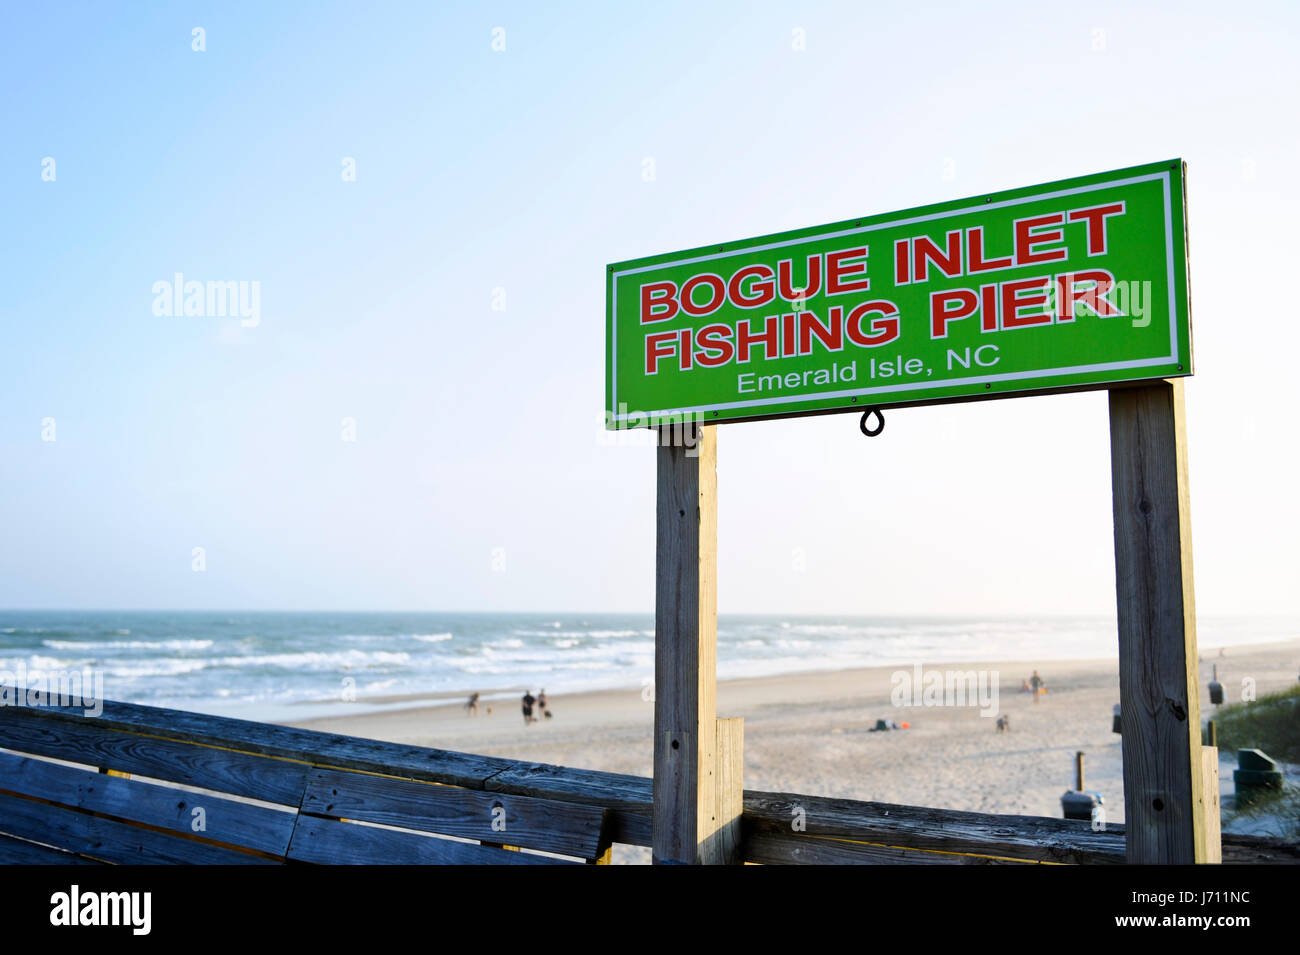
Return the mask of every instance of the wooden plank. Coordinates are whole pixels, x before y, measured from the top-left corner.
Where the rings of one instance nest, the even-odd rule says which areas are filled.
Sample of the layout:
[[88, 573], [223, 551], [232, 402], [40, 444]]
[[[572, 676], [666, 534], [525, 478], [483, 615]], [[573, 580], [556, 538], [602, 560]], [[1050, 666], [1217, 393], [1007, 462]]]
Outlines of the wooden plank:
[[[743, 848], [745, 862], [760, 864], [928, 864], [1009, 864], [1034, 862], [1030, 858], [984, 857], [979, 852], [995, 853], [999, 850], [992, 841], [984, 845], [972, 842], [965, 845], [966, 853], [926, 851], [892, 847], [868, 846], [799, 835], [764, 832], [746, 834]], [[1300, 865], [1300, 845], [1259, 837], [1236, 836], [1229, 834], [1223, 836], [1224, 862], [1231, 864], [1249, 864]], [[1090, 858], [1089, 862], [1103, 861], [1118, 864], [1125, 862], [1120, 831], [1121, 844], [1108, 859]]]
[[0, 707], [0, 744], [8, 749], [116, 770], [296, 807], [300, 801], [308, 766], [303, 763], [275, 759], [120, 730], [95, 720], [6, 719], [17, 707]]
[[327, 819], [303, 813], [298, 818], [288, 857], [295, 861], [320, 864], [411, 865], [508, 865], [583, 864], [578, 862], [519, 852], [506, 851], [481, 845]]
[[744, 747], [743, 718], [716, 719], [716, 758], [715, 815], [717, 827], [710, 840], [714, 843], [706, 854], [721, 864], [740, 864], [742, 860], [743, 772], [743, 755]]
[[791, 833], [755, 832], [745, 839], [745, 862], [760, 864], [827, 865], [1010, 865], [1035, 864], [1027, 861], [949, 852], [919, 850], [857, 842], [851, 842]]
[[42, 724], [60, 733], [69, 724], [93, 724], [105, 731], [115, 731], [219, 748], [332, 768], [393, 775], [479, 789], [487, 777], [515, 766], [515, 761], [353, 737], [258, 722], [104, 700], [102, 715], [88, 720], [77, 707], [0, 706], [0, 746], [22, 750], [22, 746], [5, 742], [15, 724]]
[[1183, 383], [1180, 379], [1139, 387], [1111, 390], [1109, 398], [1120, 671], [1127, 856], [1130, 863], [1183, 864], [1208, 861], [1203, 792], [1195, 616]]
[[[126, 771], [297, 807], [310, 763], [316, 764], [585, 804], [612, 808], [610, 839], [634, 845], [650, 845], [651, 782], [649, 778], [441, 751], [136, 705], [105, 701], [103, 716], [89, 720], [72, 711], [53, 708], [0, 707], [0, 746], [91, 765], [111, 764]], [[298, 780], [262, 770], [264, 756], [245, 757], [256, 747], [286, 759], [299, 758], [302, 777]], [[159, 736], [167, 733], [187, 736], [187, 742]], [[218, 735], [237, 728], [236, 739]], [[263, 730], [261, 743], [253, 740]]]
[[493, 842], [589, 858], [600, 856], [607, 844], [604, 834], [605, 810], [599, 807], [349, 773], [319, 769], [310, 773], [301, 811]]
[[[1024, 861], [1091, 864], [1125, 864], [1125, 826], [1110, 823], [1105, 832], [1093, 832], [1089, 823], [1053, 818], [978, 813], [747, 790], [745, 794], [744, 850], [747, 861], [758, 861], [750, 855], [750, 842], [756, 833], [787, 834], [799, 839], [806, 835], [792, 831], [793, 808], [801, 808], [807, 836], [823, 835], [906, 848], [980, 854]], [[1300, 864], [1300, 844], [1273, 838], [1224, 833], [1222, 837], [1223, 862], [1231, 864]]]
[[1223, 864], [1255, 864], [1300, 865], [1300, 844], [1269, 837], [1251, 836], [1229, 833], [1221, 834], [1222, 860]]
[[[690, 424], [662, 431], [657, 456], [655, 702], [652, 849], [656, 864], [696, 864], [720, 859], [716, 812], [716, 427]], [[663, 441], [663, 434], [677, 429], [676, 439]]]
[[0, 832], [21, 838], [46, 843], [107, 862], [122, 864], [215, 864], [228, 865], [273, 864], [273, 860], [101, 817], [94, 816], [72, 809], [0, 793]]
[[904, 848], [988, 855], [1008, 859], [1037, 862], [1122, 864], [1124, 860], [1124, 835], [1121, 827], [1109, 827], [1103, 832], [1093, 832], [1088, 822], [1040, 817], [986, 814], [790, 794], [746, 791], [745, 800], [746, 859], [749, 833], [760, 832], [798, 835], [794, 826], [796, 819], [807, 835], [841, 838]]
[[281, 856], [286, 852], [293, 828], [295, 814], [252, 804], [99, 773], [7, 753], [0, 753], [0, 791], [36, 798], [132, 822]]
[[1206, 854], [1204, 862], [1208, 864], [1220, 864], [1223, 860], [1221, 833], [1221, 815], [1219, 769], [1219, 755], [1217, 746], [1202, 746], [1202, 768], [1203, 774], [1201, 791], [1204, 800], [1203, 815], [1205, 821], [1206, 843]]
[[627, 810], [611, 810], [610, 821], [610, 841], [616, 843], [649, 847], [652, 843], [652, 811], [648, 808], [643, 812], [635, 812]]
[[0, 864], [7, 865], [102, 865], [98, 861], [57, 849], [0, 834]]
[[606, 807], [609, 811], [609, 840], [617, 843], [645, 846], [651, 845], [651, 822], [652, 780], [644, 777], [540, 764], [519, 763], [515, 767], [493, 776], [485, 782], [485, 790]]

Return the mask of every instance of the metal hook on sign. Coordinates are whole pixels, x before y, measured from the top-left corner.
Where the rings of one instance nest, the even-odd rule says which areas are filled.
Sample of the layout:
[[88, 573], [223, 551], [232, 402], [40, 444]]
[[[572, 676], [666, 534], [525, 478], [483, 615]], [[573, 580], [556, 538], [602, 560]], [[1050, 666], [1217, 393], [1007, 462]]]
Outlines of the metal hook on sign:
[[[863, 413], [860, 423], [860, 429], [865, 436], [872, 437], [878, 436], [883, 431], [885, 423], [882, 412], [877, 408], [867, 408]], [[874, 414], [878, 421], [878, 425], [873, 429], [868, 428], [867, 423], [868, 417]]]

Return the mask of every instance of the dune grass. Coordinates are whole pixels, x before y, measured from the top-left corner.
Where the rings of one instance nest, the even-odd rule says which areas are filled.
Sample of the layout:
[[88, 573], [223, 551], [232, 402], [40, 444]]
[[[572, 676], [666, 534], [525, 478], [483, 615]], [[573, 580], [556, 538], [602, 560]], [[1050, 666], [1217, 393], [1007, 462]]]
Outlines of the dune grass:
[[[1233, 704], [1220, 708], [1215, 718], [1218, 746], [1221, 753], [1234, 756], [1239, 749], [1258, 749], [1277, 762], [1300, 764], [1300, 685], [1280, 692], [1266, 695], [1254, 701]], [[1284, 790], [1274, 793], [1260, 793], [1250, 806], [1225, 811], [1225, 823], [1250, 820], [1267, 822], [1270, 834], [1293, 841], [1300, 841], [1300, 791], [1284, 780]]]
[[1263, 696], [1254, 701], [1222, 706], [1215, 718], [1218, 744], [1220, 752], [1233, 753], [1241, 749], [1260, 749], [1272, 759], [1293, 764], [1300, 763], [1300, 685], [1282, 691]]

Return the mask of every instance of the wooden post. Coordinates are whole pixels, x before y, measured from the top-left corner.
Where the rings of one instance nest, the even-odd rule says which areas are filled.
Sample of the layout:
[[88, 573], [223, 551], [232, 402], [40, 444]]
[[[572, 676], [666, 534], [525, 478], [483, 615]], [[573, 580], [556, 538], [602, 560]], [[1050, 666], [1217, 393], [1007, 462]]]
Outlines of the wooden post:
[[[739, 726], [720, 726], [716, 716], [716, 428], [689, 424], [661, 430], [657, 461], [657, 522], [655, 715], [652, 849], [655, 864], [735, 863], [739, 837]], [[727, 772], [720, 772], [718, 749], [726, 749]]]
[[1209, 861], [1219, 854], [1207, 827], [1200, 723], [1185, 416], [1182, 381], [1177, 379], [1109, 392], [1125, 807], [1126, 855], [1129, 863], [1189, 863]]
[[1202, 747], [1203, 773], [1203, 792], [1207, 851], [1204, 863], [1222, 864], [1220, 787], [1218, 768], [1219, 759], [1217, 746], [1211, 745]]
[[741, 819], [743, 812], [743, 718], [716, 719], [716, 761], [715, 810], [716, 818], [714, 842], [710, 847], [711, 861], [729, 864], [740, 864], [742, 860], [741, 831]]

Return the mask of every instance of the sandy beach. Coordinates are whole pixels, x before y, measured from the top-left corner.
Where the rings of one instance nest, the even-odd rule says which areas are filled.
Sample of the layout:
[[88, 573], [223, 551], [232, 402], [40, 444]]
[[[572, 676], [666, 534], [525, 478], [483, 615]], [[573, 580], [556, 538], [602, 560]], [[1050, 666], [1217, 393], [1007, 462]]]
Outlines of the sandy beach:
[[[718, 715], [745, 718], [745, 787], [985, 812], [1060, 816], [1060, 795], [1073, 785], [1075, 751], [1086, 753], [1086, 788], [1102, 792], [1109, 821], [1122, 822], [1124, 814], [1120, 736], [1112, 732], [1112, 707], [1119, 702], [1118, 668], [1115, 660], [1081, 660], [1040, 664], [1029, 661], [947, 665], [925, 661], [923, 671], [984, 672], [998, 677], [997, 714], [1010, 717], [1010, 731], [998, 733], [995, 715], [982, 716], [980, 706], [896, 706], [891, 700], [896, 667], [808, 673], [722, 682], [718, 689]], [[496, 701], [472, 718], [459, 706], [420, 706], [359, 716], [315, 718], [294, 725], [376, 739], [644, 776], [651, 776], [653, 709], [646, 688], [569, 695], [548, 694], [554, 717], [525, 727], [517, 700]], [[1252, 678], [1260, 695], [1295, 684], [1300, 666], [1299, 640], [1203, 652], [1200, 667], [1202, 719], [1213, 713], [1206, 688], [1215, 663], [1229, 703], [1241, 699], [1242, 679]], [[1037, 702], [1020, 685], [1037, 668], [1047, 687]], [[1230, 793], [1235, 754], [1221, 753], [1223, 792]], [[911, 724], [909, 730], [871, 732], [878, 718]], [[619, 852], [619, 861], [641, 861], [638, 853]]]

